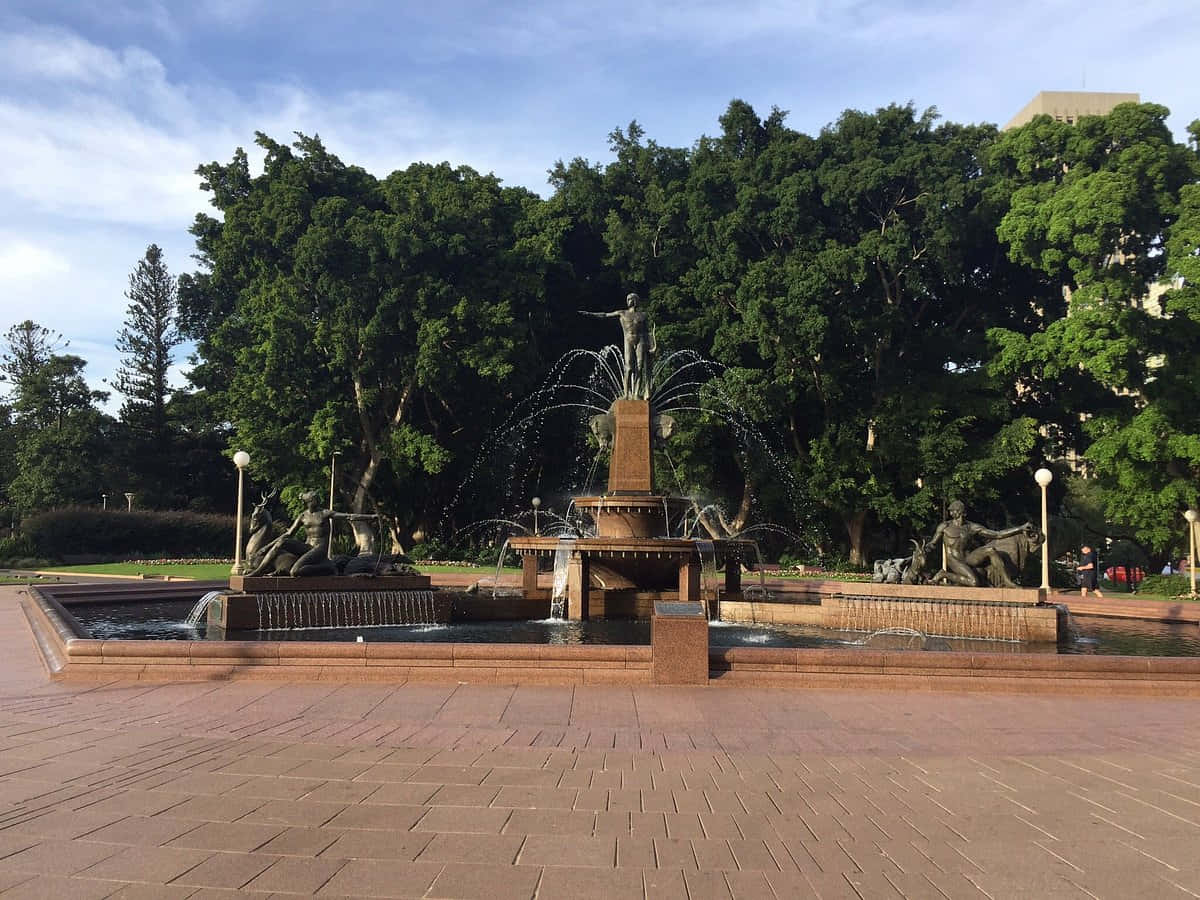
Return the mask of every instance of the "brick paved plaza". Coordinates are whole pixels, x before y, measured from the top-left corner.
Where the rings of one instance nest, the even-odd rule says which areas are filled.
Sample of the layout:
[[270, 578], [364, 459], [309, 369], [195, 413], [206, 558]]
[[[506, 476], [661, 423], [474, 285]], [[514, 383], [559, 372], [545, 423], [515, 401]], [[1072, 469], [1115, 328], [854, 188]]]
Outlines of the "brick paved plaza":
[[51, 684], [32, 643], [13, 588], [0, 589], [0, 889], [7, 898], [208, 898], [250, 896], [503, 898], [1082, 897], [1200, 897], [1200, 700], [1012, 693], [621, 687], [513, 687], [410, 682], [398, 685], [255, 682]]

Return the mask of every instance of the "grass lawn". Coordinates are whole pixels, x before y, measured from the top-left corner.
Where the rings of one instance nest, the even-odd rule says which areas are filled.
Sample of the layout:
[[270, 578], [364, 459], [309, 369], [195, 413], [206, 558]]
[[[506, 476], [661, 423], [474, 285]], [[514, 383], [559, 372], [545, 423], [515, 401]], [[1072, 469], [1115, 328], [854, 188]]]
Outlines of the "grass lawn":
[[[219, 580], [228, 578], [230, 571], [229, 564], [177, 564], [149, 565], [130, 563], [111, 563], [105, 564], [80, 565], [52, 567], [44, 570], [59, 573], [71, 573], [101, 575], [168, 575], [203, 580]], [[478, 573], [481, 577], [494, 573], [495, 569], [491, 567], [442, 566], [420, 563], [416, 566], [422, 573]], [[520, 571], [516, 568], [503, 570], [507, 572]]]

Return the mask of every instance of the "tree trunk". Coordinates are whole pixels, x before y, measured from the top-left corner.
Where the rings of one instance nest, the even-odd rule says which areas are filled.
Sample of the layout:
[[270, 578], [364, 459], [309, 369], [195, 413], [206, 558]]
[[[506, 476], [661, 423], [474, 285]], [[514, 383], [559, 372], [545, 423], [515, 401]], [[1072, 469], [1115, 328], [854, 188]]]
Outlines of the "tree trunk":
[[747, 473], [744, 477], [743, 494], [735, 517], [729, 528], [731, 534], [738, 534], [746, 528], [748, 522], [754, 494], [752, 479]]
[[867, 516], [866, 510], [859, 510], [848, 516], [842, 516], [846, 528], [850, 544], [850, 554], [849, 561], [851, 565], [863, 567], [867, 565], [866, 558], [866, 548], [864, 544], [864, 535]]
[[360, 555], [370, 555], [378, 552], [379, 539], [376, 533], [377, 523], [372, 520], [352, 520], [350, 524], [353, 531], [356, 545]]
[[707, 533], [710, 539], [717, 540], [724, 539], [727, 535], [718, 522], [714, 522], [706, 511], [701, 510], [698, 504], [693, 500], [693, 510], [697, 515], [697, 520]]

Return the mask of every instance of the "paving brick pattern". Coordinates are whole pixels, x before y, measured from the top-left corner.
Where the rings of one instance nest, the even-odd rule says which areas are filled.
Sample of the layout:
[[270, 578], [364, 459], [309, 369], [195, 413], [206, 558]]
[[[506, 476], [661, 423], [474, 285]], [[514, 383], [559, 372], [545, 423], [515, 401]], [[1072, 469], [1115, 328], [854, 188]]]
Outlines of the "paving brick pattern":
[[436, 684], [364, 685], [256, 682], [56, 684], [47, 680], [11, 590], [2, 590], [0, 608], [0, 896], [49, 898], [396, 897], [463, 898], [767, 898], [1200, 897], [1200, 700], [981, 693], [584, 686], [551, 687]]

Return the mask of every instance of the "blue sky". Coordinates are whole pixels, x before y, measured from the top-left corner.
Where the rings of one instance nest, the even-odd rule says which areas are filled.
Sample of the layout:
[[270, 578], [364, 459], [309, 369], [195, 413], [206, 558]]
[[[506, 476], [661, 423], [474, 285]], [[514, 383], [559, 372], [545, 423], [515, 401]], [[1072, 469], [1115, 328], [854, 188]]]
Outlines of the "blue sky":
[[813, 134], [847, 108], [873, 109], [896, 101], [936, 107], [947, 120], [1005, 122], [1040, 89], [1133, 91], [1170, 107], [1177, 137], [1200, 112], [1200, 84], [1191, 76], [1200, 35], [1194, 0], [953, 2], [895, 2], [848, 0], [743, 0], [486, 3], [475, 0], [428, 2], [206, 0], [178, 3], [143, 0], [6, 0], [0, 4], [0, 331], [27, 317], [61, 332], [89, 362], [88, 375], [97, 386], [118, 364], [113, 344], [125, 313], [127, 277], [150, 242], [161, 245], [173, 274], [193, 268], [188, 224], [208, 203], [193, 172], [200, 162], [229, 159], [237, 146], [251, 147], [255, 129], [286, 141], [293, 131], [319, 133], [332, 152], [381, 176], [417, 160], [463, 163], [546, 195], [545, 171], [560, 157], [608, 161], [606, 135], [635, 118], [660, 143], [685, 147], [715, 128], [730, 98], [744, 98], [764, 116], [774, 105], [789, 111], [790, 126]]

